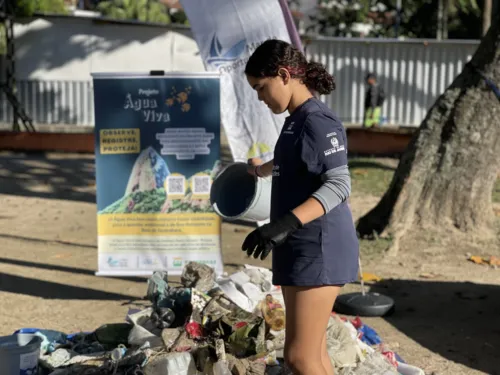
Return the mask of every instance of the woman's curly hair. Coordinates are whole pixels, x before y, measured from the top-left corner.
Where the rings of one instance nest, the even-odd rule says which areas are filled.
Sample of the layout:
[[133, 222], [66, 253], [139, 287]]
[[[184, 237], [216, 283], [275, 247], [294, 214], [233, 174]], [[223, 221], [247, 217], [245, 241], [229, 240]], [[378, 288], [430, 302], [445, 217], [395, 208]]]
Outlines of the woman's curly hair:
[[284, 41], [274, 39], [270, 39], [261, 44], [253, 53], [246, 64], [245, 74], [257, 78], [278, 76], [279, 69], [284, 68], [288, 70], [292, 78], [300, 79], [308, 88], [322, 94], [328, 94], [335, 90], [335, 79], [326, 69], [322, 64], [311, 61], [309, 63], [303, 53], [290, 44]]

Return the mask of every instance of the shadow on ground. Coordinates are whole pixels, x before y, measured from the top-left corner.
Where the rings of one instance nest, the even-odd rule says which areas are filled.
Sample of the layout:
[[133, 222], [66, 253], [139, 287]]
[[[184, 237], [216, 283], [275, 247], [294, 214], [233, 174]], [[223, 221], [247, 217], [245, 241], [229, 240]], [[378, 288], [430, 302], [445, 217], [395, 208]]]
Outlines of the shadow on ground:
[[377, 292], [393, 297], [396, 303], [396, 309], [393, 314], [384, 318], [397, 329], [421, 345], [447, 359], [474, 369], [490, 374], [500, 374], [499, 361], [500, 335], [500, 327], [497, 322], [500, 315], [500, 286], [462, 282], [428, 282], [408, 280], [385, 280], [373, 286], [371, 291]]
[[367, 159], [350, 158], [348, 162], [349, 167], [351, 170], [358, 169], [375, 169], [380, 170], [395, 171], [396, 167], [391, 166], [374, 160], [372, 161], [368, 159]]
[[136, 296], [108, 292], [82, 287], [68, 285], [47, 281], [8, 274], [0, 273], [0, 291], [17, 294], [21, 294], [48, 299], [79, 300], [137, 300]]
[[95, 203], [95, 184], [94, 161], [93, 155], [79, 154], [66, 154], [22, 153], [0, 152], [0, 194], [69, 200]]
[[[41, 263], [23, 260], [17, 259], [12, 259], [0, 257], [0, 264], [7, 264], [25, 267], [42, 269], [55, 271], [66, 272], [73, 274], [78, 274], [82, 275], [95, 276], [95, 272], [91, 270], [80, 268], [58, 265]], [[147, 283], [148, 278], [140, 276], [134, 277], [117, 276], [115, 277], [109, 277], [112, 278], [127, 281], [137, 282], [142, 283]], [[3, 287], [0, 285], [0, 289]]]

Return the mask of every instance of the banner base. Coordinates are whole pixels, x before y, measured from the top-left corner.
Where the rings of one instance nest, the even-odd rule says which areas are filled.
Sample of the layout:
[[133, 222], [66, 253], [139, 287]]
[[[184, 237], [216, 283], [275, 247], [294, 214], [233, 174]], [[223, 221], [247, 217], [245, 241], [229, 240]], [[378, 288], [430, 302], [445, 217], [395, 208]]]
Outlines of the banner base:
[[[168, 276], [182, 276], [182, 269], [171, 270], [157, 269], [159, 270], [147, 271], [139, 271], [135, 270], [133, 271], [125, 271], [127, 270], [119, 271], [97, 271], [93, 274], [96, 276], [115, 277], [148, 277], [152, 276], [154, 272], [158, 271], [159, 272], [167, 272]], [[214, 269], [216, 277], [220, 277], [225, 272], [221, 269]]]
[[[118, 277], [122, 276], [129, 277], [139, 277], [150, 276], [156, 271], [96, 271], [94, 276], [103, 276]], [[157, 270], [159, 271], [168, 272], [168, 275], [177, 275], [181, 276], [182, 270], [173, 272], [169, 272], [166, 270]]]

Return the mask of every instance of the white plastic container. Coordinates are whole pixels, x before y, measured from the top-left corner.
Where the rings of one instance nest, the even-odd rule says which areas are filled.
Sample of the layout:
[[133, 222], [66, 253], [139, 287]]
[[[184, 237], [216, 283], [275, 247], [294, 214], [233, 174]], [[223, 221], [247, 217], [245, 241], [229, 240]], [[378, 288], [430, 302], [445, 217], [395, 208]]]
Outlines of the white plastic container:
[[402, 375], [425, 375], [424, 371], [421, 369], [411, 365], [404, 363], [398, 362], [398, 372]]
[[40, 347], [42, 342], [42, 338], [33, 334], [27, 334], [20, 333], [9, 336], [0, 337], [0, 375], [36, 374], [38, 370], [38, 362], [40, 351]]
[[181, 353], [174, 353], [159, 357], [157, 357], [147, 363], [143, 370], [145, 375], [197, 375], [198, 373], [195, 365], [193, 356], [187, 352]]
[[270, 215], [271, 178], [258, 178], [251, 175], [247, 172], [248, 165], [244, 163], [235, 163], [226, 167], [218, 176], [214, 181], [211, 187], [210, 199], [212, 206], [217, 214], [223, 218], [231, 221], [240, 220], [255, 222], [260, 222], [268, 220]]

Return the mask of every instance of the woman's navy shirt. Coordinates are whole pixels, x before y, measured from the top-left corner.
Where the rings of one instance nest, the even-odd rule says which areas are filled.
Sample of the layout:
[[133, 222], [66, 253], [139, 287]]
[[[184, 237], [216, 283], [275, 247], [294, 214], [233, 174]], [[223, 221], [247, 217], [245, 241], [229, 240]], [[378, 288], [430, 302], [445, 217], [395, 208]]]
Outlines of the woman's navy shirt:
[[[275, 147], [272, 177], [271, 220], [275, 220], [305, 202], [323, 183], [321, 177], [328, 170], [347, 165], [347, 137], [343, 125], [334, 113], [323, 103], [315, 98], [311, 98], [301, 105], [287, 118]], [[348, 203], [344, 201], [324, 215], [305, 225], [290, 236], [285, 244], [273, 251], [273, 264], [274, 284], [279, 285], [333, 285], [349, 283], [357, 279], [359, 246], [351, 213]]]

